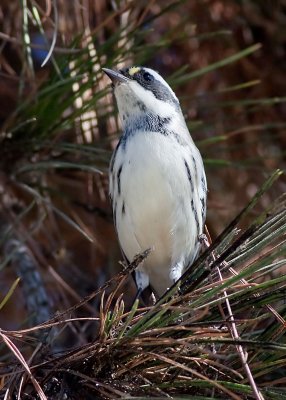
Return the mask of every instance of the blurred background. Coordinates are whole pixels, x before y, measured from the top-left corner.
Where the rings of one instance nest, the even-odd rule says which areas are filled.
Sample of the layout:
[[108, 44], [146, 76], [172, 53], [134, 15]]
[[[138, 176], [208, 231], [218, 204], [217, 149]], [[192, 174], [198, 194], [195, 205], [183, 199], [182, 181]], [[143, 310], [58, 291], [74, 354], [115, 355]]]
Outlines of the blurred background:
[[[70, 1], [58, 0], [2, 0], [0, 6], [0, 319], [2, 329], [19, 329], [41, 323], [59, 311], [67, 308], [99, 287], [120, 269], [121, 256], [113, 226], [107, 188], [108, 163], [121, 131], [108, 78], [101, 71], [101, 67], [117, 68], [132, 65], [146, 65], [156, 70], [167, 79], [179, 98], [192, 135], [204, 158], [209, 189], [207, 223], [211, 235], [214, 239], [248, 202], [272, 171], [277, 168], [285, 169], [286, 59], [286, 1], [226, 0], [183, 1], [87, 0]], [[89, 322], [85, 325], [67, 327], [69, 340], [85, 343], [94, 329]], [[256, 211], [266, 210], [285, 189], [285, 181], [282, 177], [263, 198]], [[98, 300], [81, 310], [82, 315], [98, 315]], [[130, 281], [125, 290], [125, 302], [130, 305], [135, 285]]]

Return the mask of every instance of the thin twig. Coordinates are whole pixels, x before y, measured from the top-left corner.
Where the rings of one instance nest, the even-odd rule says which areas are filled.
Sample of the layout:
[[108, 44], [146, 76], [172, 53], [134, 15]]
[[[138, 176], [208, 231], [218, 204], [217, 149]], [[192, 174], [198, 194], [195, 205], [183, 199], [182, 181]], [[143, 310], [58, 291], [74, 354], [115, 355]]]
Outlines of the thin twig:
[[[254, 394], [256, 400], [265, 400], [262, 394], [259, 390], [255, 382], [250, 368], [247, 361], [248, 356], [241, 345], [239, 343], [236, 347], [241, 360], [243, 366], [247, 375], [249, 382]], [[239, 336], [235, 321], [230, 304], [228, 297], [227, 291], [223, 289], [223, 294], [228, 312], [228, 317], [227, 319], [229, 323], [230, 327], [230, 332], [233, 338], [240, 341], [240, 336]], [[209, 248], [211, 239], [208, 231], [206, 227], [207, 237], [204, 241], [206, 246]], [[216, 267], [220, 282], [224, 281], [223, 280], [219, 266]], [[216, 257], [212, 251], [212, 257], [215, 262]]]
[[[236, 347], [242, 362], [242, 364], [248, 377], [248, 379], [254, 393], [256, 399], [259, 400], [264, 400], [264, 398], [262, 394], [257, 387], [256, 383], [255, 382], [251, 371], [247, 361], [248, 356], [241, 345], [237, 345]], [[223, 291], [223, 292], [229, 316], [228, 319], [230, 321], [232, 337], [237, 340], [241, 340], [237, 330], [234, 318], [228, 297], [226, 290]], [[222, 276], [219, 267], [217, 267], [217, 270], [220, 280], [222, 280]]]

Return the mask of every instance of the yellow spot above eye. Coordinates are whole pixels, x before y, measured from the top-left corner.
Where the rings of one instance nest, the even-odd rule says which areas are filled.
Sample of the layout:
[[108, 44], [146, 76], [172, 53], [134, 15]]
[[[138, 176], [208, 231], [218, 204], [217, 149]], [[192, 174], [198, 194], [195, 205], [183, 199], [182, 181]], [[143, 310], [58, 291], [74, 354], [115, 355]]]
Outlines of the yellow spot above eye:
[[128, 72], [130, 76], [132, 76], [140, 71], [140, 67], [132, 67], [130, 68], [129, 68]]

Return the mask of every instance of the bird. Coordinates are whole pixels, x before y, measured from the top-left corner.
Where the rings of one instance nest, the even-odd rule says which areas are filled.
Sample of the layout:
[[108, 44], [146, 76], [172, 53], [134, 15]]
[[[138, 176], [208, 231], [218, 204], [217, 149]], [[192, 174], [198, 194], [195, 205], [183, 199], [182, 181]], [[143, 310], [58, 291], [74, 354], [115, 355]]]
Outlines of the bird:
[[150, 68], [141, 66], [133, 66], [117, 70], [102, 68], [111, 80], [123, 131], [111, 158], [109, 170], [109, 194], [111, 199], [115, 226], [122, 251], [126, 260], [130, 263], [135, 256], [148, 249], [152, 250], [148, 256], [135, 271], [135, 278], [138, 296], [149, 288], [158, 300], [182, 275], [198, 256], [200, 245], [200, 238], [203, 233], [206, 215], [207, 183], [202, 157], [190, 134], [177, 97], [169, 85], [158, 72]]

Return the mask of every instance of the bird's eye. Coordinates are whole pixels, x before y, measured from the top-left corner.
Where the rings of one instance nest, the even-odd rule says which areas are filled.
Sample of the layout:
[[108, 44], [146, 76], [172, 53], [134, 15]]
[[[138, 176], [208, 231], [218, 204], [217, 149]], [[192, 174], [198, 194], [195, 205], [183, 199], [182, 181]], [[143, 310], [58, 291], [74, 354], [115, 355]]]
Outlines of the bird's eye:
[[152, 82], [154, 79], [153, 75], [152, 75], [148, 72], [144, 72], [143, 75], [144, 80], [147, 81]]

